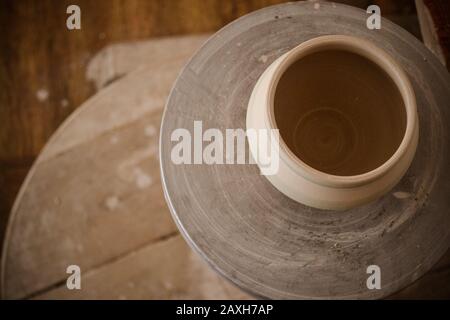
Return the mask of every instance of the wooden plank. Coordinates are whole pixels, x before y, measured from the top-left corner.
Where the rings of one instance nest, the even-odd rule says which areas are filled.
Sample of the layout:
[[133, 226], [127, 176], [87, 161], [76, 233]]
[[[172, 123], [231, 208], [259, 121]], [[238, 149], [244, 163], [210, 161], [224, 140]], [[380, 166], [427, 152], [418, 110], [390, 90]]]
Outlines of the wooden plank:
[[[139, 120], [100, 135], [47, 158], [38, 161], [23, 195], [14, 209], [6, 245], [5, 288], [7, 297], [20, 298], [45, 289], [66, 277], [65, 270], [68, 265], [76, 264], [85, 269], [93, 268], [112, 258], [167, 234], [176, 231], [167, 212], [159, 181], [159, 174], [157, 156], [157, 137], [160, 114], [150, 113]], [[145, 136], [145, 129], [148, 125], [155, 129], [155, 135], [151, 137]]]
[[39, 299], [249, 299], [248, 295], [244, 293], [219, 276], [196, 255], [186, 244], [179, 234], [158, 242], [152, 246], [147, 246], [135, 252], [130, 253], [122, 259], [95, 269], [82, 275], [82, 290], [68, 290], [65, 283], [58, 287], [34, 298]]

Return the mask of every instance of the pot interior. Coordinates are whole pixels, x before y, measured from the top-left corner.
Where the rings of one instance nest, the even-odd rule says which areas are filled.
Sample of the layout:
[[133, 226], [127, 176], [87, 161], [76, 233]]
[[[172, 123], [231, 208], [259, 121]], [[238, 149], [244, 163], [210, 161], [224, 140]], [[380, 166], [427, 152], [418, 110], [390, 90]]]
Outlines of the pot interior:
[[274, 117], [282, 139], [293, 153], [306, 164], [325, 173], [341, 176], [351, 176], [366, 173], [378, 167], [388, 160], [399, 147], [406, 130], [406, 110], [400, 91], [389, 75], [371, 60], [352, 52], [343, 50], [326, 50], [310, 54], [292, 63], [282, 75], [275, 90], [274, 101]]

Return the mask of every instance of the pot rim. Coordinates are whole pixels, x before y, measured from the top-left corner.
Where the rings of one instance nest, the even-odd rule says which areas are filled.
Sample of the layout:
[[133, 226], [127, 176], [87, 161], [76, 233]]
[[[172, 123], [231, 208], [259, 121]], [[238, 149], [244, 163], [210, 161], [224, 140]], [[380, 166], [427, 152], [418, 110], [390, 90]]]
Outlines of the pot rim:
[[402, 97], [406, 113], [406, 127], [402, 141], [392, 156], [381, 165], [372, 170], [358, 175], [344, 176], [329, 174], [311, 167], [294, 154], [286, 144], [282, 137], [278, 134], [280, 160], [284, 162], [293, 170], [313, 182], [332, 187], [352, 187], [366, 184], [379, 178], [387, 173], [403, 156], [413, 141], [414, 128], [418, 125], [415, 95], [410, 82], [406, 74], [400, 66], [388, 53], [369, 42], [358, 37], [342, 35], [327, 35], [314, 38], [304, 42], [281, 56], [279, 64], [275, 66], [273, 73], [269, 80], [268, 89], [268, 109], [266, 106], [266, 113], [267, 124], [270, 129], [278, 129], [274, 114], [274, 97], [279, 80], [284, 73], [293, 63], [306, 56], [317, 52], [334, 49], [352, 52], [370, 60], [382, 69], [394, 82]]

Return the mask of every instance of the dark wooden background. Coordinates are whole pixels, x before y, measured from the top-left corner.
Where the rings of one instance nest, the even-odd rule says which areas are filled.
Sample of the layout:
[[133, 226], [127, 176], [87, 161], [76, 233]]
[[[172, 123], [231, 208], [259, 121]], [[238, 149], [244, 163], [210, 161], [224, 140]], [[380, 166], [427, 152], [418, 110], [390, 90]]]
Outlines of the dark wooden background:
[[[18, 190], [34, 160], [50, 136], [71, 112], [96, 92], [93, 84], [87, 81], [85, 75], [87, 62], [99, 49], [116, 42], [147, 39], [153, 37], [210, 32], [217, 30], [233, 20], [247, 13], [266, 6], [284, 2], [280, 0], [151, 0], [99, 0], [95, 1], [3, 0], [0, 4], [0, 208], [0, 237], [2, 241], [9, 213]], [[376, 1], [348, 0], [341, 2], [365, 9], [371, 4], [379, 5], [383, 16], [402, 26], [420, 39], [420, 31], [413, 0], [380, 0]], [[66, 27], [66, 8], [71, 4], [78, 4], [81, 9], [82, 30], [69, 31]], [[40, 89], [48, 92], [48, 99], [42, 101], [36, 96]], [[420, 287], [411, 290], [432, 290], [429, 285], [424, 289]]]

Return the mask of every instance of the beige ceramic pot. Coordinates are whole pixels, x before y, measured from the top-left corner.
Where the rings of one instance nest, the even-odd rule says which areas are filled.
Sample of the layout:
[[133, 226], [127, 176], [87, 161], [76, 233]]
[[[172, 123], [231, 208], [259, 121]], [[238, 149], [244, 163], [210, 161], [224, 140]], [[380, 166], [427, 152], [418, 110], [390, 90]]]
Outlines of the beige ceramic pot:
[[[277, 173], [265, 176], [275, 187], [287, 196], [303, 204], [322, 209], [343, 210], [367, 203], [385, 194], [403, 177], [414, 156], [418, 141], [418, 119], [413, 89], [405, 73], [390, 55], [371, 43], [359, 38], [341, 35], [320, 36], [301, 44], [274, 61], [264, 72], [253, 89], [247, 112], [247, 129], [279, 129], [279, 139], [273, 140], [279, 147], [271, 157], [277, 157], [279, 163]], [[257, 160], [258, 139], [249, 139], [250, 151]]]

